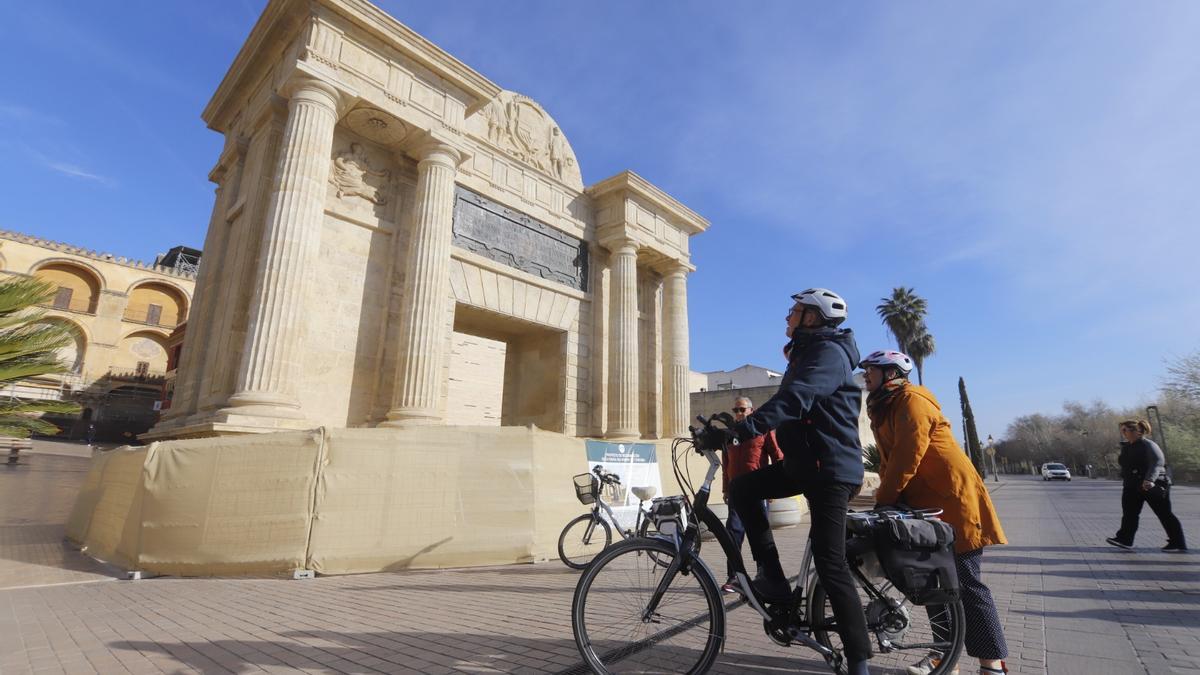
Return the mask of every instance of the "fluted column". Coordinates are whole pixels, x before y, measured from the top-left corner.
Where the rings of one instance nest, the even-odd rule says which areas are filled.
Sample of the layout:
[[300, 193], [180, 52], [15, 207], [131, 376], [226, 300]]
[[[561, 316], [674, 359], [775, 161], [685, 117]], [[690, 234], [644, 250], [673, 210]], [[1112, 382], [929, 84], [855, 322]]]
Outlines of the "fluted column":
[[686, 279], [690, 268], [682, 262], [674, 262], [664, 274], [664, 308], [663, 377], [664, 419], [662, 434], [666, 437], [678, 437], [686, 434], [690, 413], [689, 379], [690, 369]]
[[413, 227], [405, 260], [406, 282], [401, 304], [398, 354], [391, 407], [382, 426], [401, 426], [442, 422], [438, 406], [443, 377], [447, 333], [446, 310], [449, 293], [449, 269], [451, 248], [455, 177], [461, 155], [456, 149], [444, 143], [433, 141], [421, 148], [415, 199]]
[[207, 349], [200, 327], [206, 324], [206, 318], [212, 311], [212, 295], [217, 284], [217, 266], [213, 260], [222, 255], [228, 231], [225, 213], [228, 207], [227, 196], [230, 192], [224, 185], [227, 173], [226, 167], [220, 167], [209, 177], [217, 182], [214, 205], [202, 252], [209, 256], [201, 266], [197, 275], [189, 316], [179, 318], [188, 324], [185, 333], [181, 361], [177, 366], [177, 375], [171, 407], [162, 416], [162, 422], [169, 422], [195, 412], [198, 399], [197, 393], [202, 374], [201, 350]]
[[634, 241], [623, 239], [612, 246], [612, 303], [610, 313], [609, 350], [609, 415], [606, 437], [619, 440], [632, 440], [640, 437], [638, 411], [639, 369], [637, 283], [637, 247]]
[[288, 111], [275, 188], [271, 196], [249, 311], [249, 323], [238, 374], [237, 392], [229, 399], [229, 413], [274, 417], [303, 418], [295, 392], [299, 369], [301, 326], [305, 283], [319, 252], [319, 240], [339, 96], [335, 88], [317, 80], [301, 77], [292, 81], [282, 93], [289, 96]]

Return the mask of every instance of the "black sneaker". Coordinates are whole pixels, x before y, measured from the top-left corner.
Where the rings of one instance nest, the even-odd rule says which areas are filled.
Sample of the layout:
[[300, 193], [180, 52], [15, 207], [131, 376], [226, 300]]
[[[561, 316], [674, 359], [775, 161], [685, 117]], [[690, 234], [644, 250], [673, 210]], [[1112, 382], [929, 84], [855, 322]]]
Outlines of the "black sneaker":
[[1114, 537], [1108, 537], [1105, 541], [1109, 544], [1119, 548], [1127, 550], [1131, 550], [1133, 546], [1119, 540]]
[[791, 592], [791, 588], [789, 582], [785, 579], [775, 579], [763, 574], [758, 574], [753, 581], [754, 590], [766, 601], [775, 602], [790, 600]]
[[1175, 544], [1169, 543], [1161, 549], [1162, 552], [1179, 553], [1185, 553], [1188, 551], [1187, 547], [1181, 544]]

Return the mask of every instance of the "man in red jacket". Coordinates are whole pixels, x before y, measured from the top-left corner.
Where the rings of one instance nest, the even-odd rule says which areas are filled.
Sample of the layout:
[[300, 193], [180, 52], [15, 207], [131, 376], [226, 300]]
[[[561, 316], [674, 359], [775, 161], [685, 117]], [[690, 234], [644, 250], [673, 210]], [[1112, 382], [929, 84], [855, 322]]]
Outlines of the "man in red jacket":
[[[728, 447], [723, 456], [723, 494], [727, 504], [730, 483], [734, 478], [766, 466], [771, 462], [783, 462], [783, 455], [775, 441], [773, 430], [767, 433]], [[744, 540], [745, 530], [742, 522], [736, 510], [729, 508], [726, 526], [736, 548], [740, 551]], [[742, 422], [754, 409], [750, 398], [741, 397], [736, 400], [732, 410], [737, 421]], [[722, 590], [727, 593], [737, 593], [732, 565], [727, 570], [727, 583], [723, 585]], [[763, 499], [762, 506], [765, 515], [768, 508], [767, 502]]]

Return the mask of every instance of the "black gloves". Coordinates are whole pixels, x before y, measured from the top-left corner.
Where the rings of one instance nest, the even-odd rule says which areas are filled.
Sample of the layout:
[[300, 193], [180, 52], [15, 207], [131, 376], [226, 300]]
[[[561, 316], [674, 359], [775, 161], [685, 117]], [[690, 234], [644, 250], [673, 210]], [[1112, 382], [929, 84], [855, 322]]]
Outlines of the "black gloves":
[[703, 450], [722, 450], [728, 442], [736, 437], [731, 430], [724, 428], [718, 428], [714, 426], [710, 426], [699, 431], [697, 435], [696, 440], [698, 447]]

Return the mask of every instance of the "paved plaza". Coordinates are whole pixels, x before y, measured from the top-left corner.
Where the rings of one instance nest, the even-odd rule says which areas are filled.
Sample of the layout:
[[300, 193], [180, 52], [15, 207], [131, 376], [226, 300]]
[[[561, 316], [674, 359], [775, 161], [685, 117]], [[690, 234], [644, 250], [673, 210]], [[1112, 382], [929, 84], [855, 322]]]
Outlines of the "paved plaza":
[[[18, 466], [0, 469], [0, 673], [224, 673], [228, 672], [387, 673], [583, 673], [570, 633], [569, 605], [577, 574], [557, 562], [492, 568], [384, 573], [299, 580], [269, 578], [120, 580], [124, 573], [87, 559], [62, 542], [63, 526], [88, 465], [87, 447], [42, 444]], [[1145, 512], [1136, 552], [1117, 551], [1102, 542], [1115, 531], [1119, 517], [1119, 484], [1099, 479], [1047, 484], [1034, 477], [1007, 477], [1000, 484], [989, 483], [1012, 545], [988, 550], [984, 575], [996, 597], [1011, 648], [1010, 672], [1063, 674], [1200, 673], [1200, 554], [1160, 554], [1164, 537], [1152, 514]], [[756, 615], [743, 607], [730, 612], [728, 645], [714, 673], [825, 673], [824, 665], [811, 651], [778, 647], [766, 638]], [[1174, 503], [1192, 545], [1200, 544], [1200, 488], [1176, 487]], [[806, 527], [776, 532], [786, 557], [798, 564]]]

